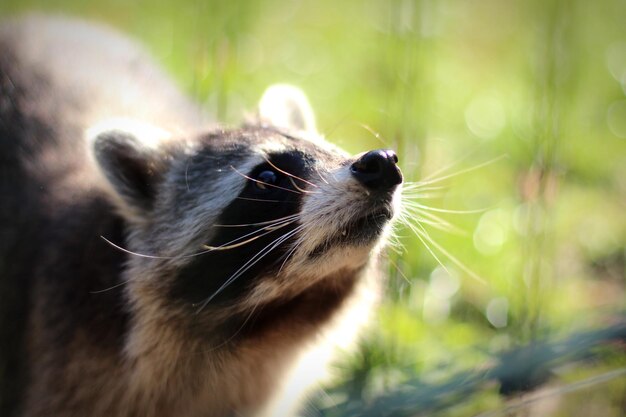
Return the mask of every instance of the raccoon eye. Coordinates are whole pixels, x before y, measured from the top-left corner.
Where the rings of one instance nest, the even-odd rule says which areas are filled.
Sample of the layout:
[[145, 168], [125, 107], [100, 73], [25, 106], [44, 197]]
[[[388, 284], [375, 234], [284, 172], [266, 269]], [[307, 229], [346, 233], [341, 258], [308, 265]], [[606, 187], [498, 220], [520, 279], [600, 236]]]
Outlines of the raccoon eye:
[[255, 182], [258, 189], [264, 190], [269, 189], [268, 184], [271, 185], [275, 184], [277, 181], [277, 175], [273, 171], [267, 170], [263, 171], [257, 175], [257, 182]]

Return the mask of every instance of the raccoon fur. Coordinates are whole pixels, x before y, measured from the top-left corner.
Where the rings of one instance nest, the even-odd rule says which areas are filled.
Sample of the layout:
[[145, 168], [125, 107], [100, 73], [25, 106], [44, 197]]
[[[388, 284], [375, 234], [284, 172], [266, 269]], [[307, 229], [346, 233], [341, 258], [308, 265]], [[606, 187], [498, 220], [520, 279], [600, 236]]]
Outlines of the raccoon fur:
[[139, 47], [108, 28], [69, 19], [33, 16], [0, 22], [0, 350], [0, 416], [295, 416], [298, 405], [330, 358], [337, 337], [354, 335], [373, 304], [378, 284], [377, 260], [395, 213], [402, 177], [392, 150], [374, 150], [353, 157], [325, 141], [315, 130], [312, 113], [304, 95], [292, 86], [273, 86], [262, 97], [257, 119], [230, 130], [206, 120], [197, 106], [184, 97]]

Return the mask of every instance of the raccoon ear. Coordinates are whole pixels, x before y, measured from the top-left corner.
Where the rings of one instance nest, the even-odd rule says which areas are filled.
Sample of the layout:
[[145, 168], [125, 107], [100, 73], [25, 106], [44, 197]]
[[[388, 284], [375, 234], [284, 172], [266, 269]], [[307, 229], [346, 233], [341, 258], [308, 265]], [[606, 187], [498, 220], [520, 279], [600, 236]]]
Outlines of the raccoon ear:
[[277, 84], [269, 87], [263, 95], [259, 103], [259, 118], [262, 123], [268, 123], [276, 127], [309, 132], [317, 134], [314, 114], [307, 98], [303, 91], [294, 86], [283, 84]]
[[167, 159], [155, 146], [156, 141], [163, 136], [163, 131], [157, 128], [142, 126], [140, 130], [136, 129], [136, 124], [131, 130], [126, 126], [116, 126], [114, 124], [104, 129], [100, 126], [94, 127], [88, 131], [93, 156], [97, 164], [119, 198], [125, 209], [130, 209], [132, 214], [140, 214], [153, 209], [158, 184], [162, 179], [167, 166]]

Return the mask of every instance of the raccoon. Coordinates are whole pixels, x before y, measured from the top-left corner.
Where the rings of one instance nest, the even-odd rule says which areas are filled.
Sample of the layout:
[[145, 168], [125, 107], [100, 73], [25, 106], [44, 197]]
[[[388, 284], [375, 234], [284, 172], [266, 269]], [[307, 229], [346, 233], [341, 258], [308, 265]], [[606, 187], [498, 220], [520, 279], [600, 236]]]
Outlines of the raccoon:
[[351, 157], [317, 133], [310, 105], [299, 89], [282, 85], [270, 87], [261, 99], [257, 117], [236, 128], [226, 128], [206, 118], [198, 106], [186, 98], [139, 47], [109, 28], [66, 18], [30, 16], [0, 23], [0, 297], [0, 415], [9, 416], [292, 416], [330, 358], [337, 336], [353, 336], [373, 306], [380, 281], [377, 263], [398, 207], [402, 176], [393, 150], [375, 150]]

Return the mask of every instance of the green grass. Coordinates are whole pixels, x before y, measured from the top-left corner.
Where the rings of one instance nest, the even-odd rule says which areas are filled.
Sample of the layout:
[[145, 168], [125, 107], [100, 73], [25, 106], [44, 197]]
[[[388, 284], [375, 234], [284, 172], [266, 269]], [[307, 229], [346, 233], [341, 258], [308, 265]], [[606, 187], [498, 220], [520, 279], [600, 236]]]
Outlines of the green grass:
[[[484, 281], [480, 281], [432, 247], [452, 276], [445, 272], [411, 230], [401, 229], [402, 254], [390, 253], [388, 295], [360, 352], [343, 360], [340, 375], [328, 391], [335, 404], [362, 406], [418, 378], [418, 390], [485, 366], [497, 352], [546, 338], [560, 340], [574, 332], [606, 327], [625, 309], [626, 175], [626, 3], [619, 0], [447, 1], [423, 0], [327, 1], [111, 1], [107, 2], [6, 0], [0, 4], [0, 13], [34, 10], [62, 12], [105, 21], [142, 40], [185, 89], [221, 120], [236, 124], [271, 82], [293, 83], [305, 89], [317, 111], [319, 128], [332, 141], [354, 153], [385, 146], [397, 149], [406, 178], [413, 182], [453, 163], [447, 173], [459, 172], [505, 155], [486, 167], [448, 178], [435, 198], [415, 201], [450, 210], [486, 210], [476, 214], [434, 213], [466, 231], [458, 235], [427, 228], [436, 241]], [[546, 416], [623, 415], [624, 376], [566, 394]], [[553, 384], [561, 388], [585, 378], [626, 367], [626, 358], [608, 347], [590, 361], [559, 370]], [[504, 406], [495, 383], [456, 400], [453, 405], [436, 411], [439, 416], [467, 416]], [[517, 416], [541, 414], [529, 406], [505, 414]]]

